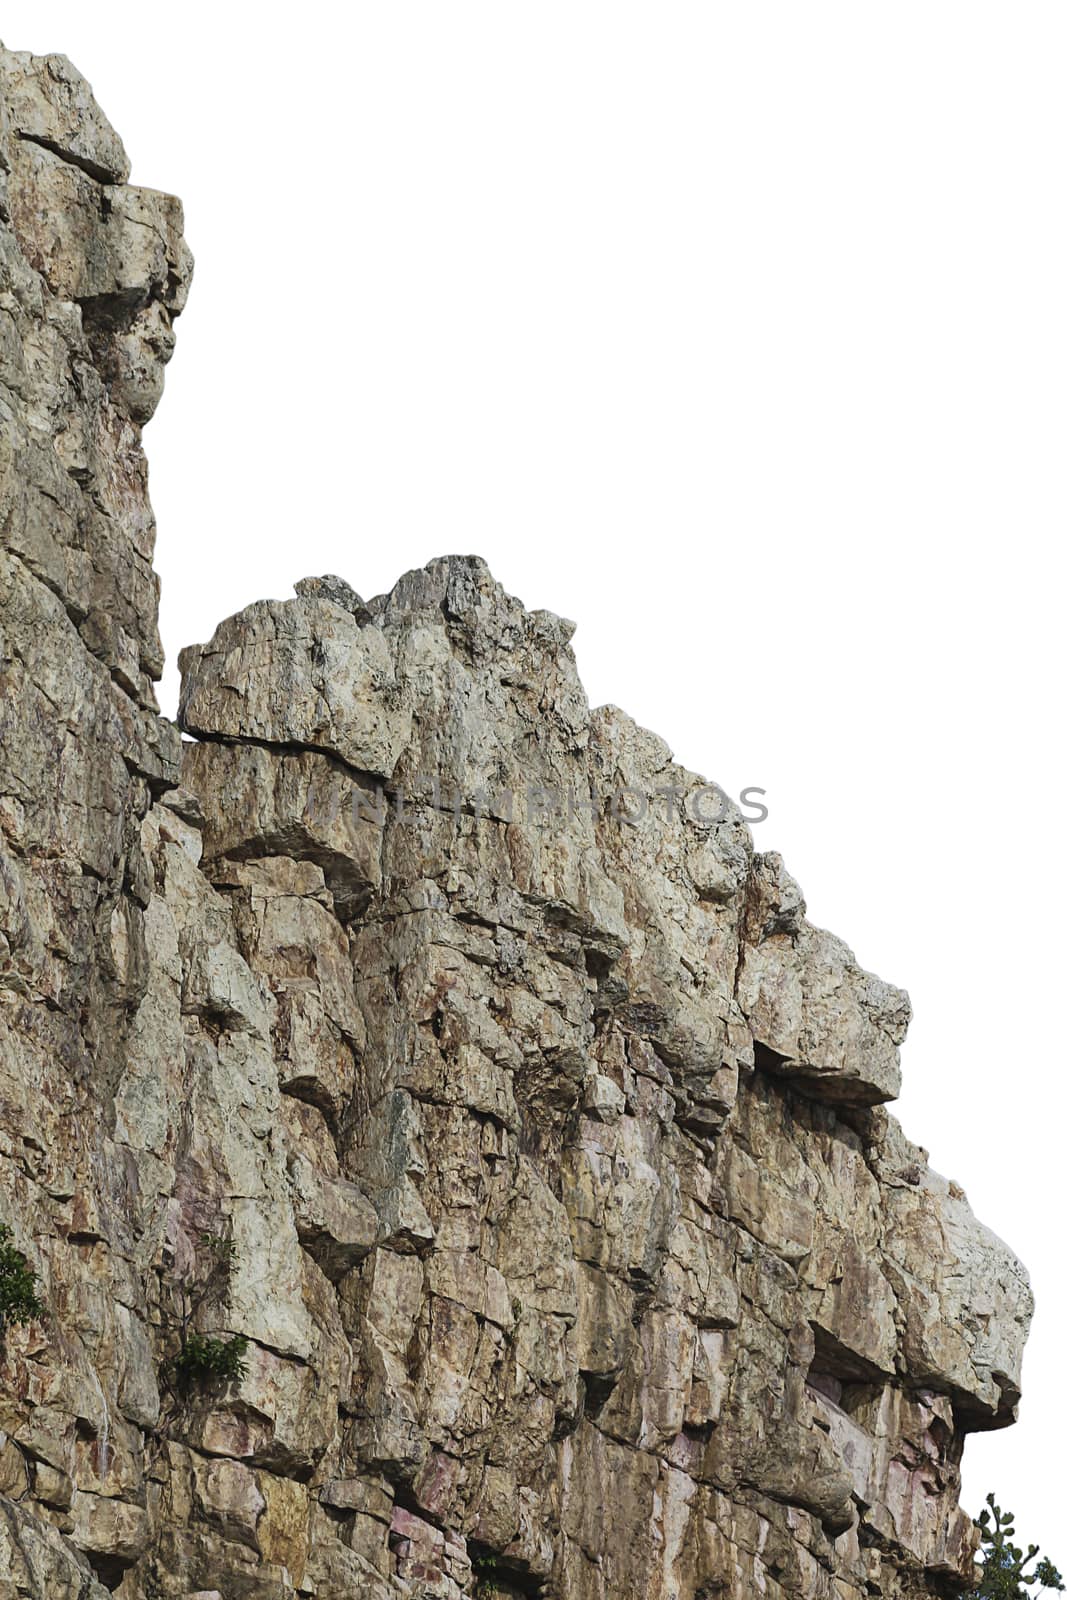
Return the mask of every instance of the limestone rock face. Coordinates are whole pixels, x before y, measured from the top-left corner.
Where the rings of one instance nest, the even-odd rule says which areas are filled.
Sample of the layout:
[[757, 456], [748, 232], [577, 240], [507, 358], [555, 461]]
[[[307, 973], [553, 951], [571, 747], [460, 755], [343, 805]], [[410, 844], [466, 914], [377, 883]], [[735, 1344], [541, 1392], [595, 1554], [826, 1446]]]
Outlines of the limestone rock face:
[[[757, 855], [739, 810], [616, 708], [588, 709], [563, 619], [523, 609], [473, 556], [439, 559], [367, 603], [338, 577], [304, 579], [293, 600], [255, 603], [182, 655], [184, 746], [152, 697], [161, 662], [141, 426], [154, 408], [191, 268], [176, 200], [127, 186], [123, 148], [69, 62], [0, 53], [0, 1213], [38, 1275], [46, 1317], [7, 1330], [0, 1361], [0, 1594], [46, 1600], [265, 1600], [534, 1595], [563, 1600], [851, 1600], [951, 1595], [967, 1583], [974, 1533], [957, 1500], [965, 1434], [1013, 1421], [1031, 1302], [1024, 1270], [889, 1116], [910, 1004], [806, 918], [802, 894], [776, 855]], [[247, 1340], [241, 1377], [180, 1379], [176, 1359], [192, 1339]]]

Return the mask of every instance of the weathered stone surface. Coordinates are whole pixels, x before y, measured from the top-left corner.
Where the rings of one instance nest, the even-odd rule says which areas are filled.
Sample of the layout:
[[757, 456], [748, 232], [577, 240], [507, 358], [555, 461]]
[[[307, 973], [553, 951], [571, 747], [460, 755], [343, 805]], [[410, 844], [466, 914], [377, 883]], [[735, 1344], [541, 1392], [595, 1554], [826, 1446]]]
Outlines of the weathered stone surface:
[[[161, 661], [141, 425], [153, 410], [190, 274], [177, 201], [128, 186], [123, 148], [69, 63], [0, 53], [0, 1215], [39, 1276], [46, 1317], [8, 1331], [0, 1357], [0, 1593], [46, 1600], [291, 1600], [523, 1594], [572, 1600], [915, 1599], [960, 1589], [974, 1535], [957, 1502], [964, 1435], [1012, 1421], [1031, 1303], [1024, 1271], [883, 1109], [896, 1092], [909, 1001], [805, 919], [803, 896], [776, 855], [758, 855], [737, 809], [616, 708], [588, 709], [562, 618], [524, 611], [475, 556], [440, 559], [366, 603], [342, 578], [302, 579], [293, 600], [255, 603], [182, 654], [184, 747], [152, 698]], [[236, 1381], [179, 1381], [174, 1359], [191, 1336], [248, 1341]]]
[[858, 1104], [874, 1104], [895, 1098], [900, 1086], [898, 1046], [902, 1043], [911, 1014], [907, 994], [859, 968], [850, 950], [837, 938], [805, 922], [803, 897], [778, 855], [769, 854], [756, 865], [750, 884], [744, 955], [737, 995], [765, 1061], [827, 1100]]
[[394, 669], [387, 643], [374, 623], [360, 624], [348, 610], [327, 599], [312, 595], [289, 602], [258, 602], [220, 626], [210, 644], [182, 651], [183, 689], [179, 718], [188, 731], [299, 745], [336, 755], [352, 768], [390, 777], [407, 731], [401, 715], [392, 713]]

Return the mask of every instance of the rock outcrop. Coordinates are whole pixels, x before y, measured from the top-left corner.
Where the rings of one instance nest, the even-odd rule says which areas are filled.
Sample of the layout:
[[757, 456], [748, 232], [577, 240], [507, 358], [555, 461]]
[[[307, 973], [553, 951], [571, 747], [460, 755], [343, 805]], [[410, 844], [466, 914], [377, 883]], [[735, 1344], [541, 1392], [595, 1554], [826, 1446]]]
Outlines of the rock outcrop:
[[[757, 855], [740, 811], [616, 708], [588, 709], [563, 620], [509, 598], [476, 557], [440, 559], [366, 603], [340, 578], [305, 579], [292, 600], [254, 604], [182, 656], [181, 742], [153, 699], [161, 661], [141, 427], [155, 407], [191, 271], [176, 200], [128, 185], [123, 147], [66, 60], [0, 53], [0, 1212], [39, 1280], [46, 1316], [7, 1329], [0, 1367], [0, 1595], [53, 1600], [257, 1600], [536, 1595], [571, 1600], [851, 1600], [952, 1595], [967, 1583], [974, 1533], [957, 1500], [965, 1434], [1012, 1422], [1031, 1303], [1025, 1273], [889, 1116], [910, 1004], [806, 918], [803, 896], [776, 855]], [[236, 1341], [241, 1375], [215, 1378], [189, 1355]]]

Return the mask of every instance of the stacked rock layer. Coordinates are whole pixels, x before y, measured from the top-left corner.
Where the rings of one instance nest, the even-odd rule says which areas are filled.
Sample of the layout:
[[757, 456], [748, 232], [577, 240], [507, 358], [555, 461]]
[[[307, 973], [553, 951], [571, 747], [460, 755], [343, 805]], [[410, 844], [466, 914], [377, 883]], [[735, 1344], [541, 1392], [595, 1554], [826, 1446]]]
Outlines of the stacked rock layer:
[[[181, 658], [183, 746], [152, 695], [161, 662], [141, 426], [154, 410], [191, 270], [176, 200], [128, 185], [122, 146], [69, 62], [0, 52], [0, 1216], [37, 1275], [45, 1316], [6, 1328], [0, 1368], [0, 1596], [61, 1600], [254, 1600], [506, 1596], [567, 1600], [851, 1600], [951, 1595], [967, 1585], [974, 1531], [957, 1504], [964, 1435], [1012, 1421], [1031, 1303], [1024, 1270], [883, 1109], [896, 1092], [909, 1001], [806, 919], [803, 897], [776, 855], [757, 855], [740, 812], [617, 709], [588, 709], [562, 619], [522, 608], [474, 557], [440, 559], [366, 604], [339, 578], [305, 579], [293, 600], [255, 603]], [[191, 1362], [236, 1340], [244, 1371], [230, 1381]]]

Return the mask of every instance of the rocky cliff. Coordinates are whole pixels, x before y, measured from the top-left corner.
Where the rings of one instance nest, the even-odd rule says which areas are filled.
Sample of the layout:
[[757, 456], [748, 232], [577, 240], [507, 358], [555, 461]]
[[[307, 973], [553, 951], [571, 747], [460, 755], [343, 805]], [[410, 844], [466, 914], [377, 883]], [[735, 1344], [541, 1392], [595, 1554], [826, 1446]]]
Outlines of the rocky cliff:
[[618, 709], [588, 709], [562, 619], [522, 608], [474, 557], [440, 559], [367, 603], [338, 578], [305, 579], [292, 600], [254, 604], [182, 656], [184, 745], [152, 694], [162, 661], [141, 426], [154, 410], [191, 270], [177, 201], [130, 185], [122, 145], [65, 59], [0, 54], [0, 1216], [37, 1277], [44, 1315], [6, 1328], [0, 1367], [0, 1596], [55, 1600], [242, 1600], [522, 1596], [583, 1600], [913, 1597], [956, 1594], [968, 1573], [973, 1530], [957, 1504], [964, 1436], [1012, 1421], [1031, 1300], [1023, 1269], [888, 1115], [909, 1008], [906, 994], [863, 971], [842, 941], [808, 924], [802, 894], [776, 855], [757, 855], [740, 813]]

